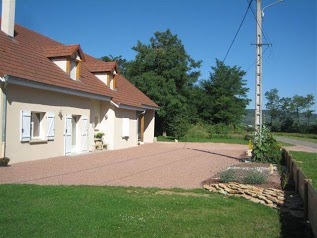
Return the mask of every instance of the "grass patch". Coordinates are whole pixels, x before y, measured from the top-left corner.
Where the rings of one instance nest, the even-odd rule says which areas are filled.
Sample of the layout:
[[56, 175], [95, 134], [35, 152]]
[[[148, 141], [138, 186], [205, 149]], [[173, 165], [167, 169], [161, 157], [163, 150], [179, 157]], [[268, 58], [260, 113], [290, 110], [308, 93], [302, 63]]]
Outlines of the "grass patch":
[[[177, 139], [180, 142], [197, 142], [204, 143], [208, 142], [215, 143], [219, 143], [238, 144], [242, 144], [247, 145], [248, 143], [248, 141], [243, 139], [241, 135], [241, 137], [232, 137], [228, 136], [226, 137], [207, 138], [198, 138], [188, 137], [184, 137]], [[157, 141], [166, 142], [174, 142], [176, 138], [174, 137], [169, 136], [165, 137], [163, 136], [158, 136], [157, 139]]]
[[293, 159], [299, 162], [298, 165], [302, 170], [306, 177], [313, 180], [313, 185], [317, 190], [317, 153], [299, 152], [291, 151], [293, 152], [290, 152]]
[[0, 196], [2, 203], [0, 215], [0, 223], [1, 237], [238, 237], [279, 237], [280, 231], [279, 216], [278, 211], [269, 208], [237, 197], [227, 197], [217, 194], [210, 194], [206, 196], [184, 196], [184, 192], [203, 194], [208, 193], [188, 190], [162, 190], [166, 191], [174, 191], [169, 194], [160, 194], [158, 189], [129, 188], [117, 187], [55, 186], [13, 185], [0, 185]]

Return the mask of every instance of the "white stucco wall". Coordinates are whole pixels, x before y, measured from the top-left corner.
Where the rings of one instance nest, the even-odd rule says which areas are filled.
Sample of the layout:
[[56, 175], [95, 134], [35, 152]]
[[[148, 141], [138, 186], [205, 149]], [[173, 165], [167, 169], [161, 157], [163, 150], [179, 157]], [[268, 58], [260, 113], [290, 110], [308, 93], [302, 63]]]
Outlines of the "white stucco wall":
[[[114, 135], [114, 149], [118, 149], [131, 147], [136, 146], [138, 145], [137, 130], [137, 120], [136, 111], [116, 108], [115, 112]], [[129, 137], [124, 138], [122, 137], [123, 127], [123, 122], [124, 118], [129, 118]]]
[[155, 111], [153, 110], [146, 110], [144, 117], [144, 142], [147, 143], [152, 143], [154, 139], [154, 135], [155, 119]]
[[99, 79], [105, 84], [107, 85], [107, 81], [109, 76], [107, 73], [94, 73], [95, 76]]
[[[65, 122], [66, 114], [80, 116], [80, 118], [87, 117], [89, 125], [88, 129], [89, 133], [88, 138], [89, 151], [95, 150], [94, 138], [94, 134], [98, 132], [105, 132], [104, 141], [108, 146], [108, 149], [118, 149], [132, 147], [138, 145], [137, 128], [137, 111], [120, 109], [107, 102], [96, 100], [54, 92], [47, 91], [9, 84], [7, 92], [7, 128], [6, 133], [7, 137], [6, 152], [6, 156], [11, 159], [10, 163], [14, 163], [26, 161], [42, 159], [59, 156], [64, 156], [65, 152]], [[21, 130], [20, 124], [21, 120], [21, 111], [28, 111], [49, 113], [54, 113], [55, 117], [55, 136], [53, 141], [49, 141], [34, 144], [27, 142], [21, 142], [20, 138]], [[154, 110], [147, 110], [145, 114], [145, 121], [144, 142], [153, 142], [154, 130]], [[124, 117], [129, 119], [129, 137], [122, 138]], [[99, 124], [95, 125], [95, 117], [98, 117]], [[45, 132], [46, 123], [44, 120], [42, 125]], [[57, 115], [62, 112], [62, 119]], [[80, 126], [81, 122], [77, 124]]]
[[[8, 84], [7, 102], [7, 136], [6, 155], [11, 159], [10, 163], [22, 162], [24, 161], [35, 160], [64, 155], [65, 149], [64, 141], [65, 123], [65, 115], [68, 114], [83, 116], [87, 116], [89, 121], [91, 106], [91, 101], [81, 97], [74, 96], [52, 92], [13, 85]], [[20, 114], [21, 110], [27, 111], [46, 112], [51, 112], [55, 114], [55, 137], [53, 141], [37, 144], [31, 144], [28, 142], [20, 142], [20, 122], [21, 118]], [[93, 143], [93, 137], [91, 123], [89, 123], [89, 133], [88, 138], [90, 147]], [[61, 110], [63, 117], [62, 120], [58, 115]], [[43, 126], [45, 127], [46, 123], [44, 121]], [[77, 125], [81, 126], [81, 122]], [[90, 151], [93, 148], [89, 148]]]
[[52, 61], [60, 68], [65, 72], [66, 72], [67, 64], [67, 62], [65, 58], [53, 58]]

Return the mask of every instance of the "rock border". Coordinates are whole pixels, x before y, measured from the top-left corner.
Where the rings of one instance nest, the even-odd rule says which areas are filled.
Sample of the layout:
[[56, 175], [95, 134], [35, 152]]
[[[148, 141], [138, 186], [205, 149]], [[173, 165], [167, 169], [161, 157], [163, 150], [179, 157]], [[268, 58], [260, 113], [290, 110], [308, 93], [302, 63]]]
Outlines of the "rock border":
[[228, 183], [206, 184], [203, 185], [203, 188], [211, 192], [219, 193], [225, 195], [242, 197], [253, 202], [262, 204], [269, 207], [273, 208], [278, 209], [284, 204], [285, 200], [285, 194], [283, 190], [270, 188], [266, 189], [261, 188], [250, 185], [242, 184], [235, 182], [230, 182]]

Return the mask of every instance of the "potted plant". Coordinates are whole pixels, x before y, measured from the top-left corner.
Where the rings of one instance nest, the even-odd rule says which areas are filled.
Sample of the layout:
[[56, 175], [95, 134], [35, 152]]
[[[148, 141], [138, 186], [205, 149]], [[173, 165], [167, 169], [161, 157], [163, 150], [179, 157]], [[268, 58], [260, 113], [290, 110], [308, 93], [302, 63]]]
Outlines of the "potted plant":
[[103, 149], [103, 143], [102, 138], [104, 134], [103, 132], [99, 132], [97, 133], [96, 133], [94, 137], [95, 137], [95, 145], [96, 149]]
[[0, 158], [0, 166], [8, 166], [8, 164], [10, 160], [9, 158], [5, 157], [4, 158]]
[[102, 138], [104, 134], [103, 132], [100, 132], [96, 133], [94, 137], [97, 139], [102, 139]]

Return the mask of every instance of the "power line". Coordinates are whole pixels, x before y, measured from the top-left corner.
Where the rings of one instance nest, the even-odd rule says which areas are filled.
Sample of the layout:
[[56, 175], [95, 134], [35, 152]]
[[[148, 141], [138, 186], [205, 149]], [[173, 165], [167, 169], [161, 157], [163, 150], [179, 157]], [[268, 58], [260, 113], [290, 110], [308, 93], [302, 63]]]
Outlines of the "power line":
[[254, 1], [252, 0], [250, 0], [249, 5], [248, 3], [248, 7], [243, 18], [237, 31], [234, 37], [228, 50], [223, 60], [223, 64], [224, 63], [233, 45], [240, 30], [243, 24], [249, 10], [252, 2]]

